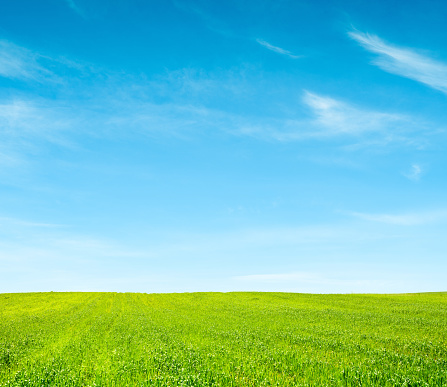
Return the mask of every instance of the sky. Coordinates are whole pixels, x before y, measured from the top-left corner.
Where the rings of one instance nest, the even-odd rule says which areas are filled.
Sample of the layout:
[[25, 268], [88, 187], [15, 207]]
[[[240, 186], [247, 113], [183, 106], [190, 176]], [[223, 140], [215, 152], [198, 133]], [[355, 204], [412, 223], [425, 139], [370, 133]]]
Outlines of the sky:
[[379, 293], [447, 291], [447, 27], [447, 3], [443, 1], [275, 0], [235, 0], [221, 1], [189, 0], [0, 0], [0, 292], [81, 291], [158, 292], [227, 291], [275, 291], [315, 293]]

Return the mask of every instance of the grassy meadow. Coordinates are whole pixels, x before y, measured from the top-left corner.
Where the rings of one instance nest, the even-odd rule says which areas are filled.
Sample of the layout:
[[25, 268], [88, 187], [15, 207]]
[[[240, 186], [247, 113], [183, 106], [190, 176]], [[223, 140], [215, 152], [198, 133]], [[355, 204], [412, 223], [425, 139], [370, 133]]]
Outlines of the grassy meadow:
[[135, 294], [129, 293], [46, 293], [0, 294], [0, 386], [361, 386], [447, 386], [447, 293], [384, 295], [322, 295], [275, 293], [244, 293]]

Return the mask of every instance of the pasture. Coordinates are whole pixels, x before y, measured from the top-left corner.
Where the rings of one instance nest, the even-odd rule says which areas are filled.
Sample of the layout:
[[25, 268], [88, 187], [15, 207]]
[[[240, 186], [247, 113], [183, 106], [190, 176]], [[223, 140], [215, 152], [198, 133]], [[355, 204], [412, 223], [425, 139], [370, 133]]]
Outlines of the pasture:
[[279, 293], [245, 293], [228, 293], [137, 294], [133, 293], [46, 293], [0, 294], [0, 386], [361, 386], [447, 386], [447, 293], [383, 295], [322, 295]]

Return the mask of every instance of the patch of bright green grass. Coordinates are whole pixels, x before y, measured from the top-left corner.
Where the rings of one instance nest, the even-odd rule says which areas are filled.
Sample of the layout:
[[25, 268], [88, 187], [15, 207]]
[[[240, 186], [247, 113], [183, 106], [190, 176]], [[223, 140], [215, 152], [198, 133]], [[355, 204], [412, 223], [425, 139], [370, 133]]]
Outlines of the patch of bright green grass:
[[31, 293], [27, 294], [0, 294], [0, 386], [361, 386], [447, 386], [447, 293], [387, 295], [322, 295], [271, 293], [200, 293], [178, 294], [74, 293]]

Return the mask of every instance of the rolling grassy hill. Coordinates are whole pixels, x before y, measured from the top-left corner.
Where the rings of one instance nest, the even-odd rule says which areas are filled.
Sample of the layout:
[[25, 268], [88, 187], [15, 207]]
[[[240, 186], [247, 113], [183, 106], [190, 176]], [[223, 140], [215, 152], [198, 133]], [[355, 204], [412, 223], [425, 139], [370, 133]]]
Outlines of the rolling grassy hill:
[[173, 294], [85, 293], [29, 293], [25, 294], [0, 294], [0, 386], [360, 386], [447, 386], [447, 293], [383, 295], [320, 295], [277, 293], [195, 293]]

